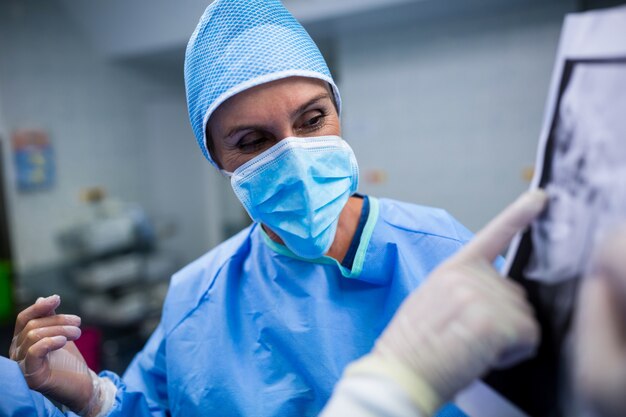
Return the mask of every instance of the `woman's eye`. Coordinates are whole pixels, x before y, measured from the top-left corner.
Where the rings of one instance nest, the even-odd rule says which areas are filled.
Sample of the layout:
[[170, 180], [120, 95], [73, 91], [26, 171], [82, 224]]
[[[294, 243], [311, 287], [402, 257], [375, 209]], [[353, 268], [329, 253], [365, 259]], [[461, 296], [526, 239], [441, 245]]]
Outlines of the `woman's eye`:
[[265, 136], [251, 135], [247, 135], [238, 142], [237, 147], [241, 150], [245, 152], [254, 152], [260, 149], [262, 149], [267, 141], [267, 139]]
[[318, 115], [318, 116], [312, 118], [308, 120], [305, 124], [306, 126], [310, 127], [318, 125], [321, 121], [323, 116], [322, 115]]
[[304, 121], [301, 126], [305, 129], [314, 129], [318, 128], [322, 126], [324, 121], [325, 115], [324, 113], [317, 111], [308, 113], [303, 119]]

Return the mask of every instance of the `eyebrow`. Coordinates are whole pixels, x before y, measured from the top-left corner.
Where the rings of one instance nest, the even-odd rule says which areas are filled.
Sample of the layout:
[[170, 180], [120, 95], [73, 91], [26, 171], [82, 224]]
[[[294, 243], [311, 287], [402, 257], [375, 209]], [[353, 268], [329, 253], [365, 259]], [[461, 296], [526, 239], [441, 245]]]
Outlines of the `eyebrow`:
[[292, 113], [292, 118], [294, 118], [299, 114], [303, 112], [309, 107], [325, 99], [329, 99], [330, 100], [331, 98], [328, 92], [324, 92], [314, 97], [299, 107], [293, 112]]
[[[312, 98], [308, 101], [300, 106], [290, 114], [293, 119], [298, 115], [303, 112], [312, 105], [316, 104], [325, 99], [331, 100], [329, 92], [324, 92]], [[248, 130], [261, 130], [265, 127], [261, 125], [236, 125], [227, 132], [225, 138], [229, 138], [239, 131]]]

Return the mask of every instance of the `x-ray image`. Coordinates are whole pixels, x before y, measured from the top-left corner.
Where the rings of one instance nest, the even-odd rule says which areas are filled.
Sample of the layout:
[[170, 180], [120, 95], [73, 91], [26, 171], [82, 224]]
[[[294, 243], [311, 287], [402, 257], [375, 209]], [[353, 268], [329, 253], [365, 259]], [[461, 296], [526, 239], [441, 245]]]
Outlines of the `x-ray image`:
[[539, 161], [535, 185], [547, 190], [550, 197], [546, 211], [514, 245], [509, 254], [509, 276], [520, 283], [526, 290], [542, 328], [542, 341], [536, 357], [506, 371], [493, 372], [484, 380], [530, 416], [579, 417], [568, 381], [571, 326], [580, 280], [588, 274], [595, 244], [619, 224], [626, 222], [626, 59], [569, 61], [565, 63], [548, 133], [540, 145], [539, 154], [543, 159]]
[[518, 234], [509, 247], [503, 272], [524, 288], [541, 328], [541, 341], [535, 356], [508, 369], [492, 371], [481, 381], [510, 407], [506, 410], [495, 414], [486, 408], [475, 415], [553, 417], [595, 417], [580, 402], [571, 387], [572, 322], [577, 308], [577, 295], [580, 284], [589, 274], [596, 245], [617, 226], [626, 222], [626, 41], [626, 6], [569, 15], [565, 18], [546, 104], [537, 153], [535, 172], [530, 188], [543, 188], [549, 193], [549, 202], [545, 212], [524, 231]]
[[558, 117], [552, 139], [552, 159], [544, 188], [549, 192], [550, 202], [546, 213], [532, 227], [532, 238], [533, 250], [525, 273], [526, 278], [549, 283], [557, 283], [580, 277], [588, 270], [594, 244], [616, 225], [626, 220], [626, 67], [624, 63], [580, 63], [573, 66], [570, 80], [561, 100]]

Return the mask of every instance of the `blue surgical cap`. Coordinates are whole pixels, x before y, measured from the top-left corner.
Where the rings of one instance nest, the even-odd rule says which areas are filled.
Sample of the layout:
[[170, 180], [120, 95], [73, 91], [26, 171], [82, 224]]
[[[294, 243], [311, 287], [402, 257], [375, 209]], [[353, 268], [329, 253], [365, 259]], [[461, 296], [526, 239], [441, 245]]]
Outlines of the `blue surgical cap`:
[[198, 143], [206, 158], [217, 167], [206, 147], [206, 125], [211, 115], [224, 101], [242, 91], [268, 82], [294, 76], [309, 77], [324, 80], [332, 87], [338, 109], [341, 105], [339, 93], [325, 61], [316, 45], [305, 30], [278, 0], [216, 0], [207, 7], [188, 43], [185, 60], [185, 80], [188, 108], [191, 124]]

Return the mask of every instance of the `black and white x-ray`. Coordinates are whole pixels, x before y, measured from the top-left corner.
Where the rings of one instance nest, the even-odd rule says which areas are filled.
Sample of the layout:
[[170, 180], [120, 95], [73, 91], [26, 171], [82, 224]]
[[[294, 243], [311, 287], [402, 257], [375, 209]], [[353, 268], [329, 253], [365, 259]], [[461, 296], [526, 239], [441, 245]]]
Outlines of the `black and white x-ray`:
[[572, 323], [576, 307], [577, 289], [590, 269], [594, 246], [618, 225], [626, 223], [626, 7], [574, 16], [566, 19], [539, 146], [536, 171], [532, 187], [543, 187], [550, 196], [548, 208], [511, 246], [507, 259], [507, 274], [525, 288], [542, 327], [542, 342], [537, 356], [509, 370], [493, 372], [485, 378], [485, 382], [530, 416], [579, 417], [591, 415], [581, 408], [570, 384]]
[[569, 81], [560, 101], [558, 113], [550, 143], [550, 161], [546, 175], [541, 184], [549, 193], [550, 201], [547, 211], [532, 227], [533, 252], [525, 269], [526, 278], [548, 283], [560, 283], [577, 278], [588, 270], [593, 246], [614, 227], [625, 220], [626, 206], [626, 62], [599, 61], [571, 63]]

